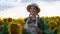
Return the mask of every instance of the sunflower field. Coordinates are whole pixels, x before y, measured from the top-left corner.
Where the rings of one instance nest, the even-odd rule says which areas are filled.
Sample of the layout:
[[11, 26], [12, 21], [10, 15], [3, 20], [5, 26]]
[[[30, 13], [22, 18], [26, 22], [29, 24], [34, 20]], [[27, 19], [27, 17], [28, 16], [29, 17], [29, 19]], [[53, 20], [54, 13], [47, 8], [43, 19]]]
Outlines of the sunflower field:
[[[22, 30], [25, 24], [25, 23], [24, 19], [26, 18], [20, 18], [16, 19], [12, 18], [8, 17], [10, 18], [0, 18], [0, 34], [18, 34], [22, 34]], [[47, 17], [41, 16], [43, 17], [39, 17], [42, 18], [44, 21], [45, 27], [46, 27], [50, 30], [45, 31], [48, 32], [52, 30], [55, 31], [53, 30], [57, 30], [58, 33], [56, 34], [60, 34], [60, 17], [58, 16], [54, 16], [50, 17], [46, 16]], [[6, 33], [6, 32], [7, 32], [8, 33]]]

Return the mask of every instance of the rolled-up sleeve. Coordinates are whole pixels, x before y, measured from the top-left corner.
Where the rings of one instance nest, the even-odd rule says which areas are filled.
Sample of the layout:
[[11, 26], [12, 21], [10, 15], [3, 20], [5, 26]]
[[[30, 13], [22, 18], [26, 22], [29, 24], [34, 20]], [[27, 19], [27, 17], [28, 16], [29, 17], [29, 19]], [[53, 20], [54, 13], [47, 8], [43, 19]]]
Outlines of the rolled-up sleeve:
[[41, 18], [39, 19], [38, 28], [43, 31], [44, 34], [44, 20]]

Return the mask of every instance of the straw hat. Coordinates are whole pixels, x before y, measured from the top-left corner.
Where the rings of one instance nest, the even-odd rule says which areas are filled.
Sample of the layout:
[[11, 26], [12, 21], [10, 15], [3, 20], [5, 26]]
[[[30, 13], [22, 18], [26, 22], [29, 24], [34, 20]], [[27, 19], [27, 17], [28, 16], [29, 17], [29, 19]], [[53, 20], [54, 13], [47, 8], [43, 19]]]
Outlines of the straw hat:
[[36, 3], [33, 3], [29, 5], [28, 4], [27, 9], [28, 13], [31, 7], [32, 6], [36, 8], [37, 9], [37, 13], [41, 12], [40, 11], [40, 9]]

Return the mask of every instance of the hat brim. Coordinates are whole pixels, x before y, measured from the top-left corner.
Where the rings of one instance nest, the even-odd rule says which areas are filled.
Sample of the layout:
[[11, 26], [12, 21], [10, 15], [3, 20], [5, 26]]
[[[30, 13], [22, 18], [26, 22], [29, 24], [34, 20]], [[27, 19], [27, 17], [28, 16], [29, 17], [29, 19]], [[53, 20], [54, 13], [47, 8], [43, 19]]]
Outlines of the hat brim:
[[28, 13], [29, 12], [31, 7], [34, 6], [32, 7], [36, 7], [37, 11], [38, 14], [40, 12], [40, 8], [37, 6], [32, 5], [28, 5], [27, 8]]

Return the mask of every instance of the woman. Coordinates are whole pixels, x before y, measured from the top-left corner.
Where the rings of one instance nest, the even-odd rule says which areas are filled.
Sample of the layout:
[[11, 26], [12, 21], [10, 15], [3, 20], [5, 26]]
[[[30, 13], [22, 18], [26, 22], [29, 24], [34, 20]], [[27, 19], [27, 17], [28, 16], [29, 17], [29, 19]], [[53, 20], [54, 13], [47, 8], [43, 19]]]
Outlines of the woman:
[[23, 30], [23, 34], [26, 34], [24, 33], [29, 32], [29, 34], [43, 34], [44, 26], [44, 22], [41, 18], [40, 19], [38, 14], [40, 11], [40, 9], [36, 3], [33, 3], [27, 6], [27, 10], [30, 14], [28, 18], [25, 19], [25, 23], [26, 23]]

